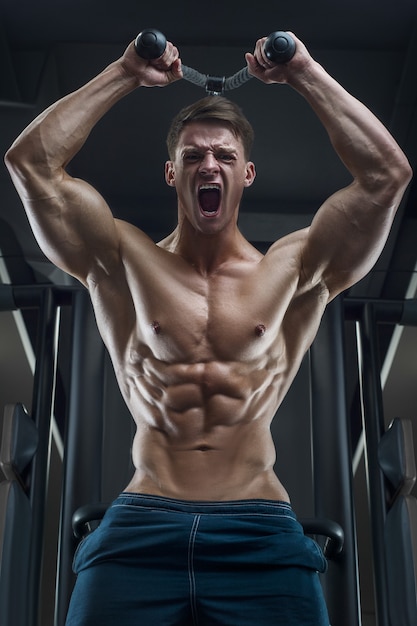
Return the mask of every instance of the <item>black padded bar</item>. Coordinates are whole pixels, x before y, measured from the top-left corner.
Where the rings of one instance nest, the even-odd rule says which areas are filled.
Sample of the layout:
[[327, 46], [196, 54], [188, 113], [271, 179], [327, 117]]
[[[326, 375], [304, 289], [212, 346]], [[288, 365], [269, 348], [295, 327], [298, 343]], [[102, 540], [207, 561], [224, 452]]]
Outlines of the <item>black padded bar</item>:
[[13, 285], [0, 285], [0, 311], [12, 311], [17, 309], [14, 297], [13, 289]]
[[360, 605], [357, 580], [357, 553], [352, 484], [352, 458], [350, 446], [349, 418], [346, 403], [345, 373], [344, 366], [344, 321], [343, 300], [340, 296], [329, 305], [322, 319], [319, 330], [310, 350], [311, 406], [312, 460], [314, 484], [314, 515], [318, 518], [329, 518], [336, 521], [343, 529], [345, 535], [343, 552], [329, 564], [329, 570], [322, 580], [331, 623], [338, 624], [338, 617], [343, 613], [345, 623], [351, 626], [360, 626]]
[[57, 306], [63, 306], [70, 305], [74, 292], [84, 289], [80, 286], [69, 287], [63, 286], [58, 287], [51, 284], [35, 284], [33, 285], [0, 285], [0, 311], [11, 311], [21, 309], [28, 309], [39, 308], [42, 304], [42, 298], [45, 290], [50, 290], [53, 294]]
[[0, 285], [0, 310], [11, 311], [23, 309], [39, 309], [39, 324], [36, 353], [36, 363], [32, 405], [32, 416], [38, 430], [39, 438], [38, 449], [32, 463], [30, 479], [30, 498], [32, 514], [32, 523], [30, 543], [29, 578], [27, 603], [28, 607], [28, 621], [26, 626], [38, 626], [39, 599], [43, 554], [44, 525], [46, 500], [46, 487], [48, 483], [49, 463], [49, 446], [51, 430], [51, 421], [53, 408], [56, 359], [55, 348], [55, 335], [57, 308], [64, 305], [71, 305], [73, 293], [81, 291], [81, 287], [59, 287], [48, 284], [37, 284], [33, 285]]
[[73, 300], [71, 372], [71, 382], [67, 423], [65, 437], [65, 455], [63, 471], [63, 498], [62, 498], [56, 602], [56, 624], [64, 624], [74, 580], [71, 566], [76, 542], [72, 531], [71, 522], [74, 511], [85, 503], [102, 501], [102, 479], [103, 403], [103, 362], [105, 351], [104, 345], [98, 333], [90, 299], [86, 290], [79, 290]]
[[335, 558], [342, 553], [344, 545], [344, 532], [341, 526], [333, 520], [322, 518], [298, 518], [299, 523], [303, 526], [304, 533], [308, 535], [325, 537], [326, 539], [323, 551], [326, 558], [330, 560]]
[[417, 299], [395, 300], [365, 299], [367, 298], [345, 298], [344, 302], [345, 314], [346, 319], [356, 321], [361, 319], [363, 315], [364, 307], [369, 304], [374, 305], [374, 317], [376, 323], [381, 323], [405, 325], [413, 326], [417, 325]]
[[32, 416], [37, 427], [39, 436], [38, 449], [33, 461], [30, 490], [30, 499], [33, 516], [31, 538], [31, 556], [29, 564], [29, 588], [28, 592], [29, 620], [28, 626], [37, 626], [38, 622], [39, 599], [42, 570], [44, 527], [49, 465], [49, 449], [50, 443], [56, 356], [55, 351], [55, 331], [57, 308], [52, 289], [44, 289], [42, 293], [42, 303], [39, 316], [41, 326], [38, 335], [38, 339], [32, 410]]
[[103, 517], [110, 503], [103, 503], [99, 503], [87, 504], [80, 507], [75, 511], [72, 517], [72, 525], [73, 533], [76, 539], [80, 540], [90, 532], [90, 523], [94, 521], [100, 521]]
[[389, 506], [399, 494], [405, 495], [409, 495], [416, 481], [416, 468], [413, 437], [413, 431], [411, 419], [407, 418], [394, 418], [383, 435], [379, 443], [378, 454], [379, 465], [387, 479], [391, 492]]
[[[340, 525], [332, 520], [321, 518], [299, 518], [298, 521], [303, 527], [304, 532], [309, 535], [325, 537], [324, 555], [329, 559], [334, 559], [342, 552], [344, 543], [344, 532]], [[86, 504], [76, 510], [72, 517], [72, 527], [74, 536], [77, 540], [81, 540], [92, 531], [91, 523], [101, 521], [110, 504], [108, 503], [99, 502], [99, 503]]]
[[376, 614], [378, 626], [390, 626], [389, 615], [384, 533], [386, 517], [385, 487], [383, 474], [379, 466], [378, 453], [379, 443], [385, 430], [382, 393], [380, 378], [381, 369], [378, 357], [377, 336], [377, 311], [378, 303], [368, 302], [363, 309], [363, 313], [359, 325], [359, 332], [361, 351], [359, 364], [360, 368], [360, 388], [363, 410], [363, 427], [365, 435], [366, 466], [372, 535], [376, 605]]
[[409, 299], [404, 301], [403, 313], [401, 319], [400, 324], [406, 326], [417, 326], [417, 299]]

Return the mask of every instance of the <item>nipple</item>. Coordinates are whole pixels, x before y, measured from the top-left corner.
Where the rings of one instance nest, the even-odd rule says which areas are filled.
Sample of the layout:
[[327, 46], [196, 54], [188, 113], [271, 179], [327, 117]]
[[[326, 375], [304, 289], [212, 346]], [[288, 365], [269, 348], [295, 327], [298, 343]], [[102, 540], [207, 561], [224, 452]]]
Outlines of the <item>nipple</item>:
[[160, 334], [161, 330], [161, 328], [160, 323], [156, 320], [154, 320], [151, 325], [152, 329], [155, 334]]
[[266, 328], [265, 325], [261, 324], [258, 324], [255, 329], [255, 333], [258, 337], [262, 337], [265, 333], [266, 332]]

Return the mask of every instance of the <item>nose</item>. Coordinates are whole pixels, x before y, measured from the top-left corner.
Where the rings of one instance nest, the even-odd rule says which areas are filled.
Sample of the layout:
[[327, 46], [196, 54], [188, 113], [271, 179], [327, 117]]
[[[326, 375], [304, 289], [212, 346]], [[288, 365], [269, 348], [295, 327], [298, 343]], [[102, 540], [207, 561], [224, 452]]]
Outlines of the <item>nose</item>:
[[219, 166], [218, 162], [213, 153], [207, 152], [204, 156], [200, 163], [199, 172], [203, 175], [211, 175], [219, 171]]

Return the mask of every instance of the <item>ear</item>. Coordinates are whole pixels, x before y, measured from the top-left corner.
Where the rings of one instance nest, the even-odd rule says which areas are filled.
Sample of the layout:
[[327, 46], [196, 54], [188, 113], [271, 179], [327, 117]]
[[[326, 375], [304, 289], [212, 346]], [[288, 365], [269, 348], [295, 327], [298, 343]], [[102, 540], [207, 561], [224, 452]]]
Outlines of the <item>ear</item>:
[[175, 187], [175, 176], [174, 165], [172, 161], [167, 161], [165, 164], [165, 179], [166, 183], [170, 186]]
[[256, 171], [255, 166], [253, 162], [249, 162], [246, 164], [245, 179], [244, 183], [245, 187], [247, 187], [251, 186], [255, 179], [256, 175]]

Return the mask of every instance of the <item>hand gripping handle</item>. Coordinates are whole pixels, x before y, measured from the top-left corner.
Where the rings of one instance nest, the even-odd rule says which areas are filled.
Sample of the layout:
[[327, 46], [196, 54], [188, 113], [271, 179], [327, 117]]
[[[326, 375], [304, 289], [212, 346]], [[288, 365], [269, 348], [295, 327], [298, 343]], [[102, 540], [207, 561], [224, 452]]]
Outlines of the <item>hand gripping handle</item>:
[[[183, 77], [188, 81], [200, 87], [205, 87], [207, 92], [211, 95], [220, 95], [226, 90], [235, 89], [251, 79], [247, 66], [230, 77], [216, 77], [204, 75], [190, 67], [182, 65]], [[264, 44], [264, 49], [267, 57], [276, 63], [286, 63], [294, 56], [296, 48], [295, 40], [285, 31], [275, 31], [269, 35]], [[135, 40], [135, 50], [140, 57], [148, 60], [159, 58], [165, 50], [166, 46], [166, 37], [159, 31], [155, 29], [145, 29], [139, 33]]]
[[[294, 56], [296, 48], [294, 40], [289, 34], [283, 31], [275, 31], [269, 35], [264, 45], [265, 54], [271, 60], [277, 63], [286, 63]], [[160, 57], [164, 52], [166, 45], [166, 37], [158, 30], [149, 28], [140, 32], [136, 38], [135, 43], [135, 49], [139, 56], [145, 59], [155, 59]]]
[[159, 31], [155, 29], [149, 29], [149, 28], [140, 32], [136, 38], [134, 43], [136, 52], [141, 58], [148, 59], [155, 59], [160, 57], [165, 50], [167, 41], [165, 36]]
[[264, 46], [264, 50], [267, 58], [277, 63], [287, 63], [294, 56], [296, 49], [296, 45], [294, 39], [287, 33], [283, 31], [277, 31], [270, 34], [266, 40]]

